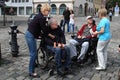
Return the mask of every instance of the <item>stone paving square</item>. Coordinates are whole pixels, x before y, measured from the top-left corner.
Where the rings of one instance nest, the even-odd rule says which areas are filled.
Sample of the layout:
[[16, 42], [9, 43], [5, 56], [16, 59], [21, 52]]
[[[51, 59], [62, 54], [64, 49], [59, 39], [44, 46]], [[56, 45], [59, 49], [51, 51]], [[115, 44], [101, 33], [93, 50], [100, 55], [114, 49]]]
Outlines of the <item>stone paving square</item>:
[[[2, 59], [2, 64], [0, 67], [0, 80], [118, 80], [118, 74], [120, 67], [120, 54], [117, 50], [120, 43], [120, 16], [118, 17], [113, 17], [113, 21], [111, 22], [111, 26], [112, 38], [109, 45], [108, 50], [108, 66], [106, 71], [96, 71], [95, 68], [97, 65], [97, 61], [95, 61], [95, 63], [90, 64], [86, 64], [82, 66], [74, 66], [72, 67], [73, 71], [73, 73], [65, 76], [64, 77], [60, 77], [56, 75], [56, 71], [55, 74], [52, 76], [48, 76], [48, 71], [42, 70], [41, 70], [39, 66], [36, 70], [40, 75], [40, 78], [30, 78], [28, 75], [28, 71], [29, 57], [28, 48], [25, 41], [24, 35], [20, 34], [18, 34], [18, 43], [20, 47], [19, 52], [19, 57], [16, 58], [11, 56], [10, 52], [9, 39], [8, 30], [10, 30], [9, 26], [10, 24], [5, 27], [3, 27], [1, 22], [0, 23], [0, 41], [1, 45]], [[19, 23], [19, 25], [18, 29], [24, 32], [26, 31], [27, 27], [27, 18], [25, 18], [15, 17], [16, 24], [17, 23]], [[85, 22], [85, 17], [76, 17], [75, 20], [76, 25], [79, 29]], [[70, 38], [70, 35], [66, 33], [67, 42]], [[98, 25], [99, 20], [100, 19], [96, 18], [95, 19]], [[60, 16], [53, 16], [59, 20]], [[0, 18], [0, 22], [1, 20], [2, 21], [1, 17]]]

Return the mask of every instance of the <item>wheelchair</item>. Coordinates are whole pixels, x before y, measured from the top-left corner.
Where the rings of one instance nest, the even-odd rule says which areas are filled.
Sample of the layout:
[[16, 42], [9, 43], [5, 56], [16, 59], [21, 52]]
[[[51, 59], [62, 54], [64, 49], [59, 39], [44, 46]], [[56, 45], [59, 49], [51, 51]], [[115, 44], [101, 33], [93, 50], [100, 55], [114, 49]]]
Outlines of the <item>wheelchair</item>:
[[[83, 64], [89, 60], [90, 58], [91, 62], [91, 63], [95, 62], [97, 58], [97, 54], [96, 51], [98, 39], [97, 37], [92, 37], [94, 38], [90, 38], [88, 42], [89, 42], [89, 47], [82, 62], [83, 62]], [[80, 52], [81, 48], [82, 45], [81, 44], [77, 44], [76, 47], [77, 52], [77, 56], [73, 57], [72, 60], [74, 62], [78, 61], [77, 60], [77, 57], [80, 55], [81, 51]], [[74, 39], [75, 39], [76, 35], [71, 35], [71, 38]]]
[[[47, 47], [45, 43], [45, 39], [43, 36], [40, 40], [40, 42], [39, 46], [37, 50], [37, 55], [36, 64], [39, 65], [40, 65], [40, 60], [42, 60], [43, 67], [42, 68], [43, 70], [47, 70], [48, 71], [48, 75], [51, 76], [53, 75], [56, 68], [56, 64], [55, 59], [54, 57], [55, 53], [49, 49]], [[65, 54], [61, 54], [62, 58], [61, 56], [61, 62], [64, 64], [66, 56]], [[62, 50], [62, 53], [66, 53], [66, 51], [64, 50]], [[42, 52], [42, 56], [41, 54]]]
[[98, 38], [91, 38], [89, 42], [89, 44], [90, 44], [87, 52], [85, 56], [85, 61], [86, 61], [90, 58], [92, 63], [96, 61], [97, 59], [97, 55], [96, 50], [97, 46]]
[[[42, 66], [41, 69], [46, 70], [48, 71], [48, 75], [51, 76], [54, 74], [55, 65], [54, 56], [55, 53], [48, 49], [47, 50], [47, 46], [45, 44], [45, 40], [44, 39], [46, 38], [43, 37], [39, 39], [40, 41], [40, 42], [37, 49], [37, 53], [36, 62], [35, 60], [36, 65], [41, 65]], [[40, 62], [41, 62], [41, 63], [40, 64]]]

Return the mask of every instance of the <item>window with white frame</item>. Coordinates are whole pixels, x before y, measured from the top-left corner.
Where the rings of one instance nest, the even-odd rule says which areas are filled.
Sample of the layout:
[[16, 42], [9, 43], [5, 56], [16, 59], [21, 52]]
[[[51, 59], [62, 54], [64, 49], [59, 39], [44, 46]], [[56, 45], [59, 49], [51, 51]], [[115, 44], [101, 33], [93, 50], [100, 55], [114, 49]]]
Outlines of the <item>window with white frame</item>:
[[21, 3], [21, 0], [19, 0], [19, 3]]
[[22, 2], [25, 2], [25, 0], [22, 0]]
[[29, 2], [29, 0], [26, 0], [26, 2]]
[[61, 4], [59, 8], [59, 13], [61, 16], [66, 8], [66, 5], [65, 4]]
[[17, 0], [15, 0], [15, 3], [17, 3]]
[[12, 3], [14, 3], [14, 0], [12, 0]]
[[32, 7], [26, 7], [26, 15], [28, 15], [32, 14]]
[[55, 4], [53, 4], [51, 5], [52, 11], [51, 9], [51, 14], [56, 14], [57, 10], [57, 8]]
[[82, 3], [79, 7], [79, 11], [81, 15], [83, 12], [83, 8]]
[[24, 15], [24, 7], [19, 7], [19, 15]]

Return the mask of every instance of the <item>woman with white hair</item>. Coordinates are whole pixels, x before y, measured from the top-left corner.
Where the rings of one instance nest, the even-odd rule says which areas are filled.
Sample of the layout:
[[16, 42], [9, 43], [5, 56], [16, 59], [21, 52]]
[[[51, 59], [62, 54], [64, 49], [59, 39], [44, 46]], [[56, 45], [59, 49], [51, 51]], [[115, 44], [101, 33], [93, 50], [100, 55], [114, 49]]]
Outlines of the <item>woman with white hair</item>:
[[100, 9], [98, 12], [100, 20], [101, 19], [96, 29], [98, 31], [94, 32], [93, 33], [93, 34], [98, 35], [99, 40], [98, 38], [97, 49], [98, 64], [98, 67], [96, 67], [96, 70], [105, 70], [107, 66], [107, 51], [108, 45], [110, 41], [111, 37], [110, 26], [110, 22], [107, 18], [106, 15], [107, 17], [107, 10], [104, 8]]

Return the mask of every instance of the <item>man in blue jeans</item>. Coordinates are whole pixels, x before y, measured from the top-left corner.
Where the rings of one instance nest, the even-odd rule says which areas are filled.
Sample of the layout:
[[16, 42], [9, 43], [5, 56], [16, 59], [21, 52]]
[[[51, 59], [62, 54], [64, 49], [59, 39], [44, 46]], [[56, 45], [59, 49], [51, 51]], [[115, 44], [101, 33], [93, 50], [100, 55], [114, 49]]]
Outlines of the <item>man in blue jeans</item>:
[[67, 32], [69, 32], [69, 26], [70, 16], [70, 12], [68, 6], [65, 11], [63, 13], [64, 20], [63, 25], [63, 30], [65, 33], [65, 24], [67, 24]]
[[[65, 36], [63, 32], [59, 26], [58, 27], [58, 23], [56, 19], [52, 18], [48, 21], [49, 27], [46, 29], [45, 33], [46, 31], [45, 36], [45, 45], [47, 45], [47, 48], [54, 52], [55, 54], [55, 59], [57, 66], [57, 72], [59, 75], [63, 75], [65, 73], [62, 71], [62, 67], [66, 68], [65, 69], [65, 71], [70, 71], [70, 63], [71, 61], [70, 56], [70, 52], [69, 47], [65, 45], [66, 43]], [[62, 57], [65, 56], [65, 58], [64, 67], [62, 64]], [[65, 51], [65, 53], [61, 53], [63, 52], [64, 49]]]

